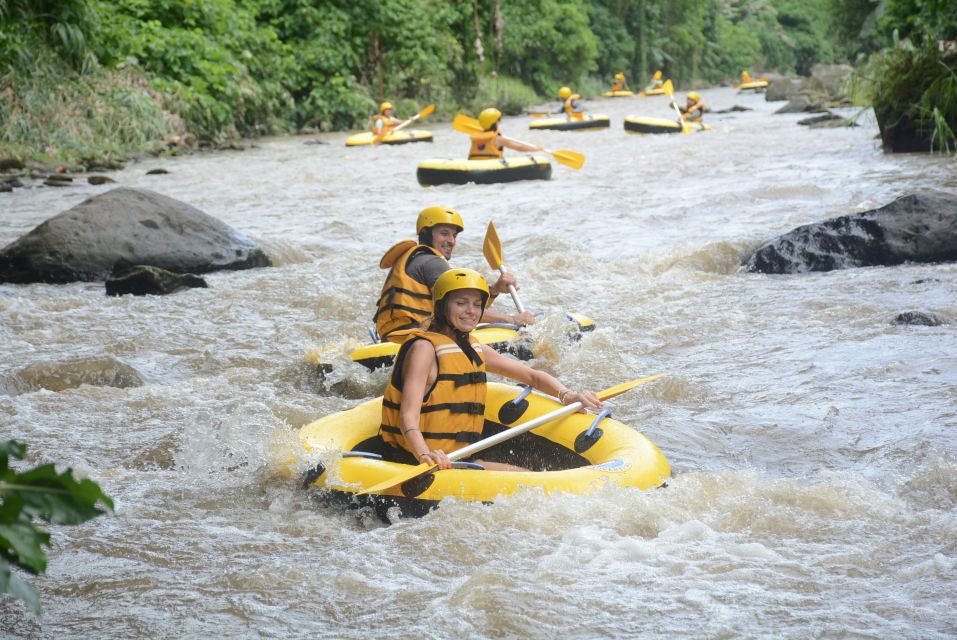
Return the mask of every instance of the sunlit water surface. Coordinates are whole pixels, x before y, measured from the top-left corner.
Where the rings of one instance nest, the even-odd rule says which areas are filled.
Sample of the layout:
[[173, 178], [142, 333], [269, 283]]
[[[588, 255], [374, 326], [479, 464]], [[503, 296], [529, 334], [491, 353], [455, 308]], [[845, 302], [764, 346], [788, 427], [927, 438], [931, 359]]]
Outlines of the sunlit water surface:
[[[0, 634], [9, 637], [373, 637], [616, 638], [634, 637], [941, 638], [957, 636], [957, 265], [908, 265], [783, 277], [741, 273], [738, 266], [761, 242], [800, 224], [871, 208], [921, 188], [957, 191], [956, 165], [945, 157], [882, 154], [871, 116], [854, 129], [809, 130], [795, 124], [803, 115], [771, 115], [779, 105], [721, 88], [703, 95], [718, 110], [738, 103], [754, 111], [709, 117], [713, 132], [684, 136], [635, 136], [622, 132], [623, 115], [670, 116], [665, 98], [593, 101], [590, 108], [613, 117], [608, 130], [573, 133], [529, 132], [523, 118], [505, 118], [506, 134], [588, 156], [580, 173], [556, 164], [552, 181], [422, 189], [414, 179], [420, 159], [464, 155], [468, 140], [445, 124], [422, 123], [435, 133], [435, 144], [346, 149], [343, 134], [259, 141], [249, 150], [143, 161], [113, 175], [121, 185], [152, 189], [194, 205], [256, 239], [274, 259], [275, 268], [208, 275], [210, 287], [159, 297], [106, 298], [101, 284], [0, 286], [0, 418], [3, 435], [30, 443], [30, 461], [57, 460], [99, 481], [116, 501], [116, 513], [79, 527], [55, 528], [48, 575], [35, 579], [46, 609], [39, 620], [10, 598], [0, 599]], [[486, 222], [494, 219], [526, 305], [548, 313], [533, 331], [538, 365], [574, 387], [602, 388], [656, 371], [670, 374], [665, 381], [613, 400], [615, 416], [643, 431], [662, 449], [674, 468], [669, 488], [651, 491], [609, 490], [588, 497], [523, 493], [488, 506], [450, 501], [425, 518], [385, 526], [371, 514], [324, 505], [280, 473], [302, 424], [381, 393], [386, 373], [370, 374], [344, 357], [350, 345], [363, 341], [382, 278], [377, 259], [392, 242], [412, 236], [415, 214], [434, 203], [457, 207], [467, 221], [453, 262], [485, 270], [480, 249]], [[0, 195], [0, 246], [109, 186], [26, 189]], [[133, 389], [102, 386], [108, 356], [133, 367], [146, 383]], [[561, 311], [588, 313], [600, 328], [577, 344], [566, 343]], [[938, 327], [893, 325], [894, 316], [909, 309], [934, 313], [952, 322]], [[306, 355], [317, 351], [336, 368], [324, 384], [317, 381]], [[170, 175], [145, 176], [154, 167], [168, 168]], [[68, 384], [72, 374], [93, 384]]]

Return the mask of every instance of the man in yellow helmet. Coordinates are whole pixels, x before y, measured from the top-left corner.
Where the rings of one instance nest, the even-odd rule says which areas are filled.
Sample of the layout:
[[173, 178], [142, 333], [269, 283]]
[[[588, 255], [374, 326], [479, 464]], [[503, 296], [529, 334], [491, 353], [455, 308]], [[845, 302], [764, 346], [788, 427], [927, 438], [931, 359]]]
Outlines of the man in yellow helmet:
[[388, 101], [384, 101], [380, 105], [378, 113], [373, 116], [373, 125], [372, 132], [377, 136], [382, 136], [387, 135], [390, 131], [403, 122], [403, 121], [395, 117], [394, 112], [394, 107], [392, 103]]
[[542, 151], [541, 147], [529, 145], [505, 137], [499, 130], [499, 124], [502, 114], [498, 109], [490, 107], [483, 110], [479, 115], [478, 120], [484, 131], [480, 133], [470, 133], [471, 144], [469, 159], [493, 159], [502, 158], [505, 147], [518, 151], [529, 152]]
[[624, 74], [622, 73], [618, 73], [613, 77], [611, 91], [624, 91], [628, 89]]
[[[374, 322], [380, 339], [400, 343], [407, 337], [407, 330], [416, 328], [433, 313], [432, 288], [438, 278], [451, 268], [449, 264], [458, 234], [465, 229], [462, 217], [456, 210], [442, 206], [432, 206], [421, 211], [416, 222], [418, 241], [406, 240], [398, 243], [389, 249], [380, 261], [379, 266], [389, 271], [378, 301]], [[534, 324], [534, 316], [528, 312], [512, 315], [504, 314], [488, 309], [484, 315], [486, 322], [502, 322], [520, 325]], [[507, 292], [510, 285], [518, 287], [516, 278], [510, 272], [501, 276], [491, 288], [492, 297]]]
[[581, 120], [585, 118], [585, 108], [580, 104], [581, 96], [572, 92], [568, 86], [562, 86], [559, 91], [559, 97], [562, 102], [561, 106], [555, 113], [564, 113], [569, 120]]
[[[704, 113], [708, 107], [702, 102], [699, 92], [692, 91], [687, 94], [686, 104], [679, 108], [682, 115], [682, 120], [692, 122], [702, 122]], [[673, 98], [671, 103], [676, 105], [676, 102]]]
[[647, 92], [662, 87], [664, 83], [663, 80], [663, 75], [661, 70], [656, 70], [654, 73], [652, 78], [649, 83], [644, 90]]

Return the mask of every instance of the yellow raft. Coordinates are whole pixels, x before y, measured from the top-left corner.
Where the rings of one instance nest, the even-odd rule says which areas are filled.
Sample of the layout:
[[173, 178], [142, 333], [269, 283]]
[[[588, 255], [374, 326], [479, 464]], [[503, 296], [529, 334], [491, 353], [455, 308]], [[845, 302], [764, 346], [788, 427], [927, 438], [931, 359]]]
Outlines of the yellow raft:
[[552, 167], [548, 156], [531, 154], [497, 159], [481, 159], [477, 160], [457, 159], [432, 159], [421, 162], [418, 166], [416, 174], [419, 185], [430, 186], [445, 184], [461, 184], [474, 183], [481, 184], [504, 183], [525, 180], [550, 180]]
[[[433, 136], [431, 132], [424, 130], [403, 130], [388, 134], [383, 138], [379, 144], [392, 145], [404, 144], [418, 142], [433, 142]], [[347, 147], [369, 145], [374, 144], [375, 134], [367, 131], [350, 136], [345, 143]]]
[[596, 114], [588, 114], [582, 119], [570, 119], [563, 115], [557, 117], [538, 119], [534, 120], [529, 124], [529, 128], [535, 130], [578, 130], [598, 128], [606, 128], [610, 126], [610, 121], [608, 115]]
[[[381, 397], [310, 423], [300, 430], [300, 441], [308, 455], [322, 455], [325, 459], [303, 475], [303, 484], [331, 490], [328, 496], [364, 506], [371, 505], [383, 518], [387, 509], [397, 505], [405, 516], [422, 516], [446, 497], [485, 502], [529, 488], [551, 493], [589, 494], [607, 485], [644, 490], [664, 485], [670, 475], [670, 465], [659, 449], [640, 432], [607, 416], [606, 412], [596, 415], [577, 413], [562, 417], [477, 454], [478, 459], [512, 463], [532, 470], [527, 472], [488, 471], [471, 463], [455, 463], [454, 469], [432, 472], [374, 495], [356, 496], [360, 491], [407, 471], [411, 466], [385, 460], [391, 450], [378, 435], [382, 401]], [[484, 438], [559, 408], [558, 400], [511, 385], [489, 382], [487, 389]], [[330, 462], [330, 453], [342, 454]]]
[[768, 84], [768, 80], [764, 79], [761, 79], [750, 82], [738, 84], [735, 88], [739, 91], [759, 91], [767, 88]]
[[611, 90], [600, 94], [604, 97], [629, 97], [634, 95], [633, 91], [627, 90]]
[[639, 92], [639, 97], [643, 97], [657, 95], [662, 95], [666, 94], [665, 86], [661, 86], [650, 90], [646, 89]]
[[701, 131], [711, 129], [703, 123], [694, 123], [688, 122], [678, 123], [676, 119], [669, 119], [633, 116], [627, 116], [624, 120], [624, 129], [629, 132], [647, 134], [689, 133], [693, 131]]
[[[522, 360], [529, 360], [534, 356], [528, 347], [516, 339], [520, 337], [521, 327], [515, 324], [503, 323], [487, 323], [479, 326], [470, 334], [480, 342], [502, 353], [508, 353]], [[349, 354], [350, 359], [372, 370], [382, 367], [391, 366], [401, 345], [391, 342], [378, 342], [357, 348]], [[578, 340], [583, 332], [593, 331], [595, 327], [594, 320], [582, 314], [566, 313], [567, 319], [575, 324], [575, 329], [568, 334], [571, 339]]]

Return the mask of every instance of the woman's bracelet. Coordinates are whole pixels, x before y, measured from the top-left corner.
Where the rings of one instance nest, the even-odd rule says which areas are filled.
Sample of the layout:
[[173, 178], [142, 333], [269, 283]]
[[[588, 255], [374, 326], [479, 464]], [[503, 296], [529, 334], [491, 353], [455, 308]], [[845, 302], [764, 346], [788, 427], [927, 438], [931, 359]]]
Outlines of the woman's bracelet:
[[420, 430], [416, 427], [412, 427], [407, 429], [402, 430], [402, 432], [403, 436], [408, 433], [412, 431], [418, 431]]
[[568, 394], [571, 393], [571, 390], [566, 388], [559, 392], [558, 397], [560, 404], [565, 405], [565, 399]]
[[431, 452], [428, 452], [420, 454], [416, 457], [416, 460], [422, 460], [420, 459], [424, 456], [427, 456], [431, 454]]

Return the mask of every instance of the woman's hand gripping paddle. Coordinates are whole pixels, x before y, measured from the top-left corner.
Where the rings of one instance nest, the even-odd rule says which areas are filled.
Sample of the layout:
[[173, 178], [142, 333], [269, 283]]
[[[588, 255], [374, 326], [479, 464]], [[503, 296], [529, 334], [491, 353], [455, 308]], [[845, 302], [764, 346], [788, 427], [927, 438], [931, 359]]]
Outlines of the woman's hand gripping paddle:
[[[583, 154], [569, 150], [564, 150], [552, 151], [544, 148], [542, 150], [551, 155], [560, 163], [571, 168], [578, 170], [584, 165], [585, 157]], [[479, 122], [479, 121], [459, 113], [453, 120], [453, 128], [458, 131], [469, 134], [486, 132]], [[514, 142], [528, 146], [537, 146], [514, 139], [503, 136], [505, 138]]]
[[[489, 221], [483, 245], [483, 252], [488, 264], [493, 270], [497, 270], [503, 275], [507, 272], [502, 255], [502, 245], [492, 221]], [[517, 310], [520, 314], [526, 312], [513, 285], [508, 285], [508, 289]]]
[[373, 144], [378, 144], [388, 135], [400, 130], [420, 118], [426, 117], [435, 111], [435, 104], [429, 104], [419, 112], [394, 128], [377, 135], [373, 140]]
[[[584, 405], [580, 402], [575, 402], [566, 406], [560, 407], [548, 413], [467, 446], [447, 455], [449, 460], [453, 462], [472, 455], [538, 427], [580, 410]], [[358, 493], [358, 495], [363, 495], [380, 492], [413, 479], [435, 469], [437, 465], [429, 463], [422, 463], [385, 481], [381, 482]], [[619, 395], [636, 387], [661, 378], [667, 374], [654, 374], [648, 376], [620, 384], [601, 391], [596, 395], [602, 401]]]

